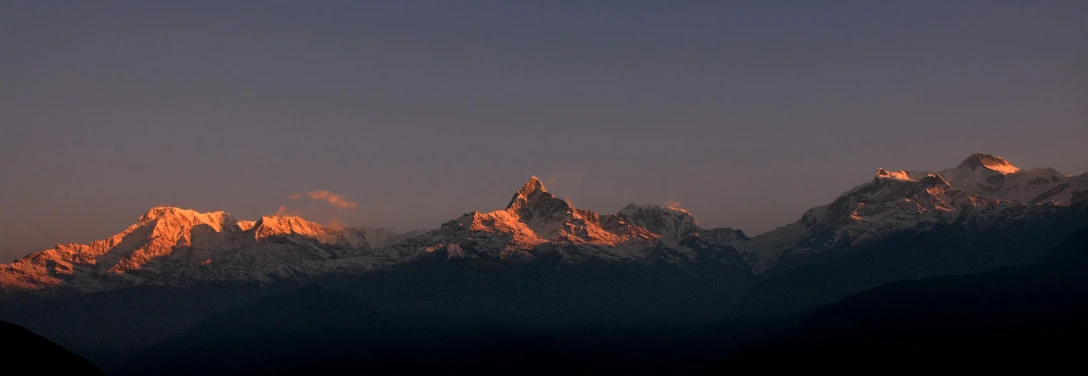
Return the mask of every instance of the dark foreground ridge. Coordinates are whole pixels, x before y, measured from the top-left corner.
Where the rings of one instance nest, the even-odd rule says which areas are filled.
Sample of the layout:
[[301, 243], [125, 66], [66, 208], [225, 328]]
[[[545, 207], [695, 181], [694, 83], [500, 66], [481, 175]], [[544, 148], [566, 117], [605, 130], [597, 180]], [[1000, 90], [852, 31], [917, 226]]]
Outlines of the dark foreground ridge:
[[0, 353], [0, 364], [10, 372], [20, 369], [28, 369], [41, 368], [43, 372], [51, 374], [98, 375], [105, 374], [90, 362], [68, 351], [62, 347], [22, 327], [0, 320], [0, 338], [4, 343], [4, 349]]
[[1085, 342], [1088, 338], [1088, 269], [1088, 229], [1083, 229], [1058, 246], [1037, 265], [1001, 268], [979, 274], [938, 277], [892, 283], [847, 298], [817, 310], [801, 327], [783, 332], [771, 340], [739, 350], [720, 371], [743, 369], [779, 370], [854, 369], [918, 368], [951, 365], [981, 369], [1023, 366], [1038, 370], [1080, 366]]
[[[184, 334], [149, 348], [117, 372], [136, 374], [233, 374], [241, 372], [284, 372], [294, 374], [383, 372], [387, 373], [442, 372], [485, 374], [551, 374], [576, 370], [583, 372], [665, 374], [707, 373], [716, 374], [748, 370], [828, 369], [862, 371], [897, 365], [901, 367], [955, 366], [989, 369], [1012, 365], [1050, 367], [1075, 363], [1088, 333], [1088, 279], [1082, 272], [1088, 265], [1088, 228], [1061, 243], [1034, 265], [1001, 268], [978, 274], [936, 277], [887, 284], [815, 310], [803, 324], [760, 341], [761, 334], [782, 323], [724, 322], [712, 326], [660, 321], [623, 326], [593, 325], [560, 327], [523, 324], [468, 314], [452, 315], [392, 307], [340, 286], [311, 286], [272, 296], [210, 316]], [[590, 306], [581, 301], [570, 309]], [[737, 350], [738, 344], [757, 343]]]

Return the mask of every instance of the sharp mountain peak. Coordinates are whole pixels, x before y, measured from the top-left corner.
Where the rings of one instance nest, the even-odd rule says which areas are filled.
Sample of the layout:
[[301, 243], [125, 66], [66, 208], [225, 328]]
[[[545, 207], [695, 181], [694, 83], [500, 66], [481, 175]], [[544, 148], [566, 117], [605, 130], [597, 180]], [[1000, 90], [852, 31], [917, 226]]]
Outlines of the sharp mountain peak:
[[958, 168], [962, 168], [966, 169], [975, 170], [979, 168], [984, 168], [1004, 174], [1014, 173], [1019, 171], [1020, 169], [1009, 162], [1006, 159], [986, 153], [976, 152], [971, 155], [958, 165]]
[[534, 175], [530, 177], [530, 178], [518, 191], [519, 194], [528, 195], [535, 192], [547, 192], [541, 180]]

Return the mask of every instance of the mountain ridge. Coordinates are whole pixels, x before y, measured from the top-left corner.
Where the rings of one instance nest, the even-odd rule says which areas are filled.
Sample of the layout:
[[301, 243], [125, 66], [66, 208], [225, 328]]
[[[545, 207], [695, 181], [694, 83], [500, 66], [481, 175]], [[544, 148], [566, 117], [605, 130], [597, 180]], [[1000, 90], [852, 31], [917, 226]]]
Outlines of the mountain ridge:
[[49, 359], [48, 369], [52, 372], [68, 374], [95, 375], [106, 375], [90, 362], [83, 358], [70, 352], [63, 347], [23, 327], [4, 321], [0, 320], [0, 338], [4, 338], [5, 342], [11, 344], [0, 355], [0, 361], [7, 365], [15, 364], [30, 359]]
[[171, 206], [154, 206], [120, 234], [87, 244], [68, 244], [37, 252], [0, 267], [0, 289], [15, 290], [71, 289], [77, 291], [98, 291], [144, 284], [183, 285], [197, 283], [235, 281], [262, 283], [282, 279], [303, 279], [339, 273], [363, 273], [435, 254], [450, 258], [480, 258], [506, 263], [527, 263], [542, 257], [557, 257], [567, 263], [598, 261], [643, 264], [663, 263], [701, 271], [708, 259], [724, 268], [743, 268], [759, 274], [802, 255], [818, 254], [844, 247], [864, 246], [907, 230], [918, 230], [939, 225], [980, 226], [1039, 216], [1088, 198], [1088, 174], [1067, 177], [1050, 168], [1022, 170], [1000, 157], [975, 152], [954, 168], [937, 171], [878, 170], [872, 180], [846, 191], [830, 203], [809, 209], [798, 221], [749, 239], [740, 229], [703, 229], [686, 209], [631, 203], [612, 215], [574, 207], [549, 192], [535, 175], [516, 191], [504, 210], [467, 213], [430, 231], [401, 234], [382, 229], [356, 228], [329, 228], [296, 216], [264, 216], [255, 220], [239, 220], [224, 211], [203, 213]]
[[[1002, 158], [976, 152], [955, 167], [938, 171], [888, 170], [880, 168], [872, 179], [843, 193], [830, 203], [809, 209], [799, 220], [755, 237], [749, 250], [754, 269], [759, 272], [772, 268], [787, 254], [819, 253], [835, 247], [865, 245], [892, 234], [942, 224], [978, 224], [997, 218], [1007, 221], [1046, 211], [1053, 206], [1065, 207], [1088, 198], [1088, 194], [1076, 193], [1088, 190], [1088, 173], [1075, 176], [1065, 176], [1050, 168], [1021, 170]], [[1004, 171], [991, 170], [987, 165], [1001, 165]]]

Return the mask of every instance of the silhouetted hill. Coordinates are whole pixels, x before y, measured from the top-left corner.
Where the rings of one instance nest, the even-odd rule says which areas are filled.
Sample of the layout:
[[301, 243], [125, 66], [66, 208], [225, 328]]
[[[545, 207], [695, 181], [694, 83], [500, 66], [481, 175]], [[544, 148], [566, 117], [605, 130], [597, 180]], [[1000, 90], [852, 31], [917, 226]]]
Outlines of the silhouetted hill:
[[1063, 365], [1079, 366], [1088, 335], [1088, 251], [1088, 229], [1083, 229], [1060, 244], [1037, 265], [1003, 268], [979, 274], [930, 278], [891, 283], [819, 309], [800, 327], [783, 333], [773, 340], [738, 351], [721, 371], [743, 369], [803, 369], [870, 370], [937, 365], [954, 365], [988, 369], [1017, 365], [1039, 368]]
[[[735, 327], [671, 323], [650, 315], [652, 321], [624, 322], [624, 318], [645, 316], [621, 312], [639, 302], [623, 302], [651, 295], [608, 296], [602, 288], [626, 282], [636, 289], [647, 283], [604, 267], [594, 281], [582, 281], [588, 274], [576, 273], [573, 280], [553, 276], [527, 284], [523, 278], [503, 279], [505, 272], [479, 265], [442, 265], [438, 270], [459, 274], [434, 275], [409, 283], [416, 275], [393, 274], [363, 279], [325, 281], [336, 288], [309, 286], [289, 293], [265, 297], [252, 303], [214, 314], [184, 334], [150, 348], [118, 372], [137, 374], [205, 374], [266, 373], [457, 372], [479, 374], [540, 374], [579, 370], [622, 372], [698, 369], [694, 365], [716, 362], [735, 339], [729, 337]], [[537, 316], [562, 315], [551, 321], [528, 317], [537, 309], [548, 309]], [[566, 284], [586, 282], [584, 294], [572, 294], [576, 289]], [[611, 284], [591, 282], [608, 277], [619, 278]], [[427, 270], [426, 266], [418, 265], [410, 270]], [[596, 304], [588, 301], [594, 297], [604, 299]], [[520, 280], [522, 285], [502, 285]], [[616, 312], [604, 312], [610, 305]], [[500, 319], [489, 314], [504, 314]], [[530, 295], [530, 287], [539, 291]]]
[[435, 371], [498, 374], [541, 373], [558, 370], [547, 360], [579, 358], [578, 363], [590, 364], [592, 352], [584, 352], [588, 347], [564, 342], [560, 339], [534, 333], [491, 319], [428, 314], [392, 313], [358, 299], [351, 295], [313, 286], [285, 294], [267, 297], [245, 306], [215, 314], [182, 336], [152, 347], [124, 372], [139, 374], [231, 374], [244, 373], [329, 374], [369, 372], [398, 373]]
[[27, 298], [18, 300], [0, 301], [0, 317], [38, 333], [93, 362], [102, 369], [110, 371], [115, 364], [125, 361], [127, 357], [151, 345], [179, 335], [213, 313], [254, 301], [265, 295], [286, 291], [299, 286], [277, 285], [264, 286], [242, 285], [212, 285], [177, 288], [150, 286], [54, 299]]
[[1053, 253], [1055, 248], [1079, 230], [1088, 226], [1088, 200], [1074, 204], [1067, 210], [1042, 218], [1022, 218], [982, 228], [971, 229], [955, 223], [937, 225], [904, 231], [864, 246], [853, 246], [799, 258], [795, 264], [761, 274], [744, 297], [737, 313], [745, 316], [790, 315], [809, 312], [820, 307], [891, 282], [949, 275], [960, 275], [985, 272], [998, 267], [1031, 265], [1039, 262]]
[[52, 374], [103, 375], [105, 374], [88, 361], [68, 351], [62, 347], [22, 327], [0, 320], [0, 338], [4, 342], [4, 347], [0, 354], [0, 364], [10, 372], [20, 369], [37, 369]]

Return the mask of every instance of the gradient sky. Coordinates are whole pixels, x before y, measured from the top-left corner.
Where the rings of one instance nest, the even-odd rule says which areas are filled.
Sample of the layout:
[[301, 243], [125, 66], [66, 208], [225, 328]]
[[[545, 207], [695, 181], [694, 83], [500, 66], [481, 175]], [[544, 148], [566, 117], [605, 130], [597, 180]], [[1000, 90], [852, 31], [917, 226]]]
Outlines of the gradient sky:
[[[679, 202], [705, 227], [734, 227], [753, 235], [796, 220], [805, 211], [870, 178], [877, 168], [936, 169], [954, 166], [976, 150], [1001, 155], [1020, 167], [1051, 167], [1077, 175], [1088, 169], [1088, 1], [823, 1], [818, 2], [626, 1], [184, 1], [7, 1], [0, 3], [0, 224], [0, 262], [59, 243], [85, 242], [118, 233], [153, 205], [174, 205], [203, 211], [224, 210], [244, 219], [284, 210], [317, 221], [407, 229], [432, 228], [465, 212], [501, 209], [529, 175], [541, 176], [549, 190], [581, 207], [612, 214], [628, 202], [655, 204]], [[332, 205], [316, 190], [325, 190], [354, 205]]]

